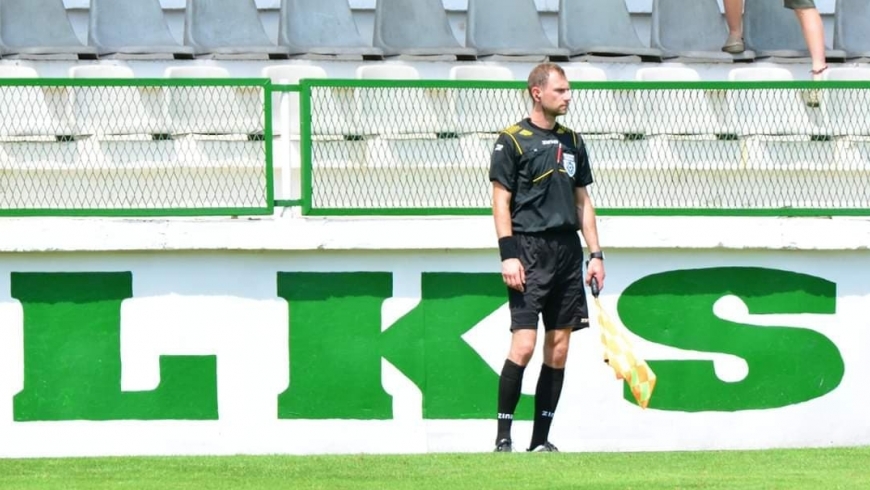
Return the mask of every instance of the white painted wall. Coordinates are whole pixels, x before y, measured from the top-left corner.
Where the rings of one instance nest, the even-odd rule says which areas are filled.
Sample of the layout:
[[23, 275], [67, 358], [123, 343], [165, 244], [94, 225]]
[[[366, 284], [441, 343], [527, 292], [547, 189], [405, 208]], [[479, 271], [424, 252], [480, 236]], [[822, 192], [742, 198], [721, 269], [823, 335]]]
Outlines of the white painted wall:
[[[384, 327], [419, 301], [422, 271], [497, 272], [496, 251], [482, 248], [493, 241], [482, 217], [457, 220], [472, 232], [457, 249], [439, 250], [438, 226], [430, 227], [431, 235], [413, 235], [388, 250], [366, 252], [352, 249], [385, 246], [389, 240], [380, 233], [407, 231], [408, 223], [295, 220], [286, 229], [287, 249], [257, 254], [252, 243], [231, 245], [239, 223], [133, 223], [110, 220], [57, 221], [53, 223], [81, 230], [73, 236], [56, 229], [53, 242], [60, 250], [125, 248], [120, 241], [139, 242], [140, 252], [17, 253], [0, 256], [0, 457], [178, 454], [261, 454], [473, 452], [491, 450], [495, 420], [423, 421], [420, 391], [398, 370], [385, 364], [382, 383], [393, 398], [394, 419], [378, 421], [330, 420], [278, 420], [275, 414], [275, 397], [288, 387], [287, 304], [275, 295], [276, 271], [385, 271], [394, 273], [394, 297], [383, 304]], [[870, 367], [865, 348], [870, 340], [870, 291], [861, 273], [870, 265], [866, 252], [846, 249], [867, 247], [868, 223], [841, 219], [825, 225], [818, 220], [682, 220], [677, 234], [677, 220], [611, 219], [601, 223], [609, 275], [602, 305], [615, 318], [615, 299], [628, 284], [646, 275], [669, 270], [729, 266], [771, 267], [821, 276], [838, 284], [836, 315], [750, 315], [741, 299], [723, 296], [714, 311], [718, 317], [741, 323], [809, 328], [829, 337], [839, 348], [847, 368], [841, 385], [828, 395], [801, 404], [770, 410], [689, 413], [641, 410], [621, 399], [621, 385], [602, 362], [597, 326], [574, 335], [565, 388], [552, 430], [552, 440], [564, 451], [635, 451], [859, 445], [870, 443], [870, 424], [863, 409], [869, 400], [863, 375]], [[11, 298], [8, 279], [12, 272], [132, 271], [135, 297], [123, 302], [121, 326], [123, 390], [152, 390], [158, 385], [158, 355], [217, 354], [220, 421], [13, 422], [12, 397], [23, 387], [22, 318], [20, 304]], [[504, 305], [463, 337], [494, 371], [499, 370], [508, 346], [508, 311]], [[637, 339], [637, 348], [649, 359], [710, 359], [720, 379], [738, 383], [748, 375], [747, 364], [735, 356], [677, 350]], [[367, 225], [370, 234], [341, 235], [348, 250], [315, 250], [314, 243], [290, 251], [312, 225], [322, 228], [321, 241]], [[216, 232], [178, 249], [245, 248], [215, 252], [150, 252], [209, 228]], [[106, 247], [103, 236], [82, 234], [96, 224], [140, 230], [132, 238], [110, 234], [116, 242]], [[524, 392], [531, 395], [541, 359], [535, 354], [525, 377]], [[518, 446], [528, 443], [532, 423], [516, 422], [514, 436]], [[4, 250], [28, 248], [11, 246], [27, 239], [5, 232], [0, 240]], [[617, 232], [621, 226], [636, 226], [631, 243]], [[839, 251], [812, 250], [817, 246], [834, 246], [842, 239]], [[710, 231], [709, 239], [701, 239], [694, 224]], [[749, 225], [744, 234], [728, 235], [740, 225]], [[807, 235], [825, 235], [826, 230], [834, 234], [814, 242]], [[770, 231], [760, 239], [754, 232], [777, 229], [782, 235]], [[412, 222], [421, 229], [429, 219]], [[168, 231], [161, 238], [154, 225]]]

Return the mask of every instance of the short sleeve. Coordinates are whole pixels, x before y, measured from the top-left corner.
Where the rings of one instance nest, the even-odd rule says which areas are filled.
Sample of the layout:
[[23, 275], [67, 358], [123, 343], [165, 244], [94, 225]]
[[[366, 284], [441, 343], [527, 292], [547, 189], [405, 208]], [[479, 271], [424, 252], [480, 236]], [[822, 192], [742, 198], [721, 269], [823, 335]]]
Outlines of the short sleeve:
[[585, 143], [580, 135], [577, 133], [576, 138], [577, 144], [576, 149], [577, 167], [577, 171], [575, 179], [575, 187], [585, 187], [593, 183], [593, 179], [587, 149]]
[[504, 133], [499, 135], [493, 148], [490, 165], [489, 178], [490, 181], [499, 183], [512, 193], [516, 191], [516, 182], [517, 174], [518, 156], [515, 145], [511, 137]]

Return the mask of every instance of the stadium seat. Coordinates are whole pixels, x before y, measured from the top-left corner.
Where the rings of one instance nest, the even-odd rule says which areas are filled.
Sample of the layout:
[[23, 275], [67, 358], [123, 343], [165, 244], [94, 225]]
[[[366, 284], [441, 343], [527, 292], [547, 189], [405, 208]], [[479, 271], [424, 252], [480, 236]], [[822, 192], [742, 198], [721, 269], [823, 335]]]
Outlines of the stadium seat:
[[571, 107], [563, 119], [565, 125], [578, 132], [588, 135], [604, 135], [608, 138], [626, 135], [637, 135], [642, 133], [642, 128], [637, 118], [637, 100], [632, 91], [584, 87], [583, 83], [606, 82], [608, 78], [605, 70], [585, 63], [565, 65], [563, 68], [569, 81], [572, 85], [572, 100]]
[[[32, 86], [28, 87], [2, 86], [0, 90], [0, 104], [4, 109], [5, 118], [0, 122], [0, 137], [35, 137], [46, 136], [50, 137], [72, 135], [71, 116], [69, 112], [68, 93], [64, 88]], [[38, 73], [34, 68], [27, 66], [2, 64], [0, 68], [0, 79], [25, 79], [40, 78]]]
[[[454, 112], [458, 118], [457, 133], [498, 133], [528, 115], [530, 105], [525, 89], [510, 91], [495, 91], [479, 89], [462, 89], [455, 92]], [[476, 64], [478, 65], [460, 65], [452, 67], [448, 77], [453, 80], [488, 81], [515, 81], [513, 72], [505, 66]]]
[[779, 66], [759, 66], [754, 66], [735, 68], [729, 70], [728, 77], [728, 81], [735, 81], [739, 82], [746, 81], [787, 81], [794, 80], [794, 77], [789, 69]]
[[48, 58], [97, 59], [97, 48], [84, 45], [78, 38], [72, 28], [63, 0], [2, 0], [0, 4], [0, 56], [7, 58]]
[[96, 48], [100, 57], [110, 56], [116, 58], [137, 58], [146, 57], [151, 58], [192, 59], [194, 52], [193, 47], [181, 45], [171, 34], [159, 0], [90, 0], [89, 16], [88, 44]]
[[[172, 126], [171, 134], [255, 134], [263, 131], [263, 99], [261, 90], [254, 87], [233, 87], [229, 90], [197, 86], [167, 87], [169, 112]], [[166, 68], [164, 76], [168, 78], [231, 78], [228, 69], [220, 66], [192, 65], [188, 66], [170, 66]]]
[[[265, 159], [264, 142], [261, 136], [264, 130], [264, 113], [262, 88], [249, 86], [229, 87], [179, 86], [166, 88], [173, 143], [171, 147], [176, 159], [173, 167], [183, 167], [183, 172], [189, 172], [191, 179], [202, 179], [204, 185], [220, 186], [219, 182], [232, 182], [233, 188], [239, 190], [236, 199], [254, 203], [264, 191], [264, 163]], [[223, 67], [206, 65], [167, 66], [164, 73], [164, 78], [230, 78], [229, 70]]]
[[[357, 112], [357, 126], [361, 135], [374, 135], [391, 136], [412, 134], [417, 135], [423, 134], [434, 135], [437, 131], [437, 112], [433, 110], [429, 96], [431, 91], [423, 88], [392, 88], [357, 88], [355, 92]], [[417, 69], [410, 65], [382, 63], [358, 66], [355, 77], [362, 80], [417, 80], [421, 78]]]
[[834, 26], [833, 39], [834, 49], [845, 51], [847, 58], [870, 58], [870, 37], [868, 33], [870, 29], [870, 3], [866, 0], [837, 0], [834, 15]]
[[870, 81], [870, 67], [865, 67], [861, 66], [857, 67], [847, 67], [834, 67], [830, 68], [823, 73], [823, 80], [842, 81]]
[[701, 79], [699, 72], [693, 68], [678, 66], [646, 66], [638, 69], [635, 76], [637, 81], [653, 82], [662, 81], [700, 81]]
[[512, 71], [505, 66], [501, 65], [477, 64], [472, 64], [468, 65], [453, 65], [449, 71], [449, 79], [454, 80], [491, 80], [510, 81], [515, 79]]
[[29, 66], [14, 64], [0, 64], [0, 79], [31, 78], [39, 78], [38, 72], [33, 68]]
[[569, 49], [556, 47], [548, 38], [541, 23], [534, 0], [469, 0], [467, 10], [466, 45], [477, 50], [478, 57], [495, 55], [509, 57], [532, 57], [543, 60], [548, 58], [552, 61], [567, 61], [570, 54]]
[[584, 63], [580, 64], [564, 65], [563, 69], [569, 82], [590, 82], [607, 81], [607, 76], [606, 71], [600, 68]]
[[475, 49], [461, 46], [452, 30], [445, 10], [441, 0], [377, 0], [375, 11], [373, 45], [382, 49], [386, 56], [433, 57], [446, 57], [462, 60], [475, 60], [477, 53]]
[[652, 8], [650, 46], [661, 50], [665, 59], [675, 59], [686, 62], [716, 62], [751, 61], [756, 55], [750, 50], [735, 55], [721, 51], [721, 45], [728, 32], [726, 23], [716, 0], [654, 0]]
[[[833, 144], [825, 141], [830, 134], [830, 124], [826, 122], [825, 113], [819, 108], [812, 108], [807, 105], [804, 97], [805, 91], [763, 89], [729, 90], [727, 96], [736, 134], [744, 140], [744, 164], [746, 168], [773, 172], [798, 171], [829, 165], [834, 157]], [[755, 81], [793, 81], [793, 74], [782, 66], [736, 68], [730, 71], [728, 78], [732, 82]]]
[[359, 66], [356, 70], [356, 78], [360, 79], [381, 80], [415, 80], [420, 79], [419, 71], [412, 65], [381, 63], [383, 64], [368, 64]]
[[[76, 126], [76, 134], [102, 137], [116, 135], [155, 135], [169, 133], [167, 109], [164, 92], [161, 87], [126, 87], [122, 86], [106, 87], [74, 86], [72, 90], [73, 113]], [[69, 74], [70, 78], [87, 79], [133, 79], [134, 75], [133, 69], [123, 65], [90, 64], [70, 67]]]
[[[870, 95], [866, 90], [832, 89], [823, 90], [821, 107], [827, 114], [827, 120], [831, 126], [832, 135], [839, 137], [854, 137], [867, 138], [870, 134], [870, 117], [868, 117], [868, 111], [870, 107]], [[870, 81], [870, 67], [831, 67], [823, 74], [824, 80], [837, 81]]]
[[[290, 55], [320, 55], [339, 58], [361, 58], [365, 60], [383, 60], [383, 51], [364, 42], [360, 35], [353, 13], [347, 0], [282, 0], [279, 21], [278, 44], [290, 48]], [[323, 26], [329, 26], [328, 30]]]
[[641, 41], [634, 27], [627, 7], [624, 1], [603, 0], [560, 0], [558, 20], [558, 46], [569, 50], [572, 57], [582, 56], [605, 57], [620, 57], [635, 56], [644, 61], [661, 61], [663, 55], [659, 49], [646, 47]]
[[[808, 58], [809, 54], [803, 34], [795, 15], [791, 10], [783, 8], [781, 2], [775, 1], [756, 1], [745, 1], [744, 12], [744, 40], [747, 48], [753, 50], [757, 57], [768, 57], [790, 59]], [[840, 50], [833, 50], [827, 49], [826, 58], [833, 60], [840, 60], [845, 59], [845, 53]]]
[[291, 50], [285, 46], [278, 46], [270, 40], [259, 17], [259, 12], [254, 0], [187, 0], [184, 29], [184, 44], [193, 47], [197, 56], [216, 58], [254, 58], [287, 59]]
[[[713, 119], [708, 118], [710, 114], [708, 102], [703, 91], [675, 90], [643, 90], [637, 92], [642, 110], [643, 133], [647, 135], [689, 135], [718, 133], [711, 126]], [[692, 82], [701, 80], [697, 70], [688, 67], [668, 66], [657, 66], [655, 67], [641, 67], [636, 73], [636, 80], [644, 82]]]
[[[805, 91], [774, 89], [752, 89], [750, 90], [728, 90], [726, 96], [729, 102], [729, 109], [736, 133], [742, 136], [765, 135], [808, 135], [816, 134], [819, 128], [814, 126], [820, 123], [821, 112], [806, 105]], [[729, 70], [728, 80], [733, 82], [788, 81], [795, 79], [790, 70], [780, 66], [752, 66]]]

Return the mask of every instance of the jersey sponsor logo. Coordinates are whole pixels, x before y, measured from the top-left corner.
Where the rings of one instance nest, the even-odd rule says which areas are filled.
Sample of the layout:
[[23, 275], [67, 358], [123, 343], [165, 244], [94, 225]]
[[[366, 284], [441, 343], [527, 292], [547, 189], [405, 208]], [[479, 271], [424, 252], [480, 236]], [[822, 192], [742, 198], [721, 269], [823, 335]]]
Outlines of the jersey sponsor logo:
[[560, 140], [554, 139], [551, 140], [543, 140], [540, 142], [544, 145], [551, 145], [558, 144]]
[[576, 170], [575, 156], [567, 152], [563, 157], [563, 164], [565, 169], [569, 176], [573, 178], [575, 174]]

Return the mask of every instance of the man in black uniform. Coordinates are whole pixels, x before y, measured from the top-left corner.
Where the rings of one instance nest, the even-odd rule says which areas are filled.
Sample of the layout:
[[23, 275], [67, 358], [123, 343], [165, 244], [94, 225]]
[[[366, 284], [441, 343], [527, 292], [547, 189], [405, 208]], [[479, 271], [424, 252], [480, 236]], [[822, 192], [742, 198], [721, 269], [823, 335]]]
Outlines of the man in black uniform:
[[545, 333], [543, 364], [536, 388], [534, 425], [529, 451], [556, 452], [556, 447], [548, 440], [551, 422], [561, 393], [571, 332], [589, 326], [583, 275], [583, 250], [577, 231], [581, 231], [590, 251], [586, 279], [587, 285], [594, 278], [601, 288], [604, 283], [603, 255], [599, 247], [595, 209], [585, 187], [593, 182], [585, 145], [580, 135], [556, 122], [557, 117], [567, 112], [571, 98], [569, 84], [561, 66], [544, 62], [533, 69], [528, 77], [528, 90], [533, 102], [531, 116], [504, 130], [500, 135], [491, 154], [490, 180], [493, 185], [493, 212], [502, 263], [502, 276], [508, 288], [512, 337], [510, 350], [501, 373], [498, 391], [498, 430], [496, 440], [496, 452], [512, 452], [511, 427], [514, 412], [520, 396], [523, 374], [536, 346], [538, 319], [542, 316]]

